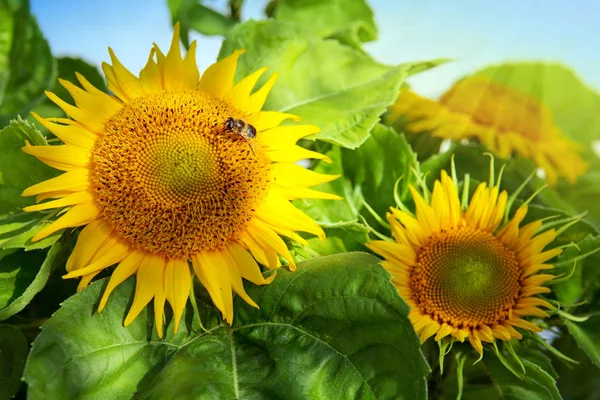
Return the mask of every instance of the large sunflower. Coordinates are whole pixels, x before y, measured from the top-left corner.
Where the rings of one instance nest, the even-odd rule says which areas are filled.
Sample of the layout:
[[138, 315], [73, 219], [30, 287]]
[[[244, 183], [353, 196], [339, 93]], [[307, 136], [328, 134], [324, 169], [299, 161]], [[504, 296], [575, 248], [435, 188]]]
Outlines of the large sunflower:
[[430, 132], [437, 137], [454, 140], [469, 139], [477, 139], [499, 157], [508, 158], [512, 153], [517, 153], [531, 160], [544, 171], [550, 184], [554, 185], [560, 175], [571, 183], [587, 171], [588, 165], [580, 156], [581, 145], [567, 138], [555, 124], [551, 113], [543, 103], [522, 92], [480, 76], [472, 76], [459, 81], [444, 94], [438, 102], [421, 97], [409, 89], [404, 89], [394, 105], [390, 108], [389, 121], [394, 122], [403, 116], [406, 130], [413, 133]]
[[366, 246], [384, 257], [383, 265], [393, 276], [393, 281], [402, 297], [411, 308], [409, 317], [422, 342], [435, 335], [436, 342], [448, 337], [463, 341], [467, 338], [478, 353], [483, 354], [482, 342], [493, 342], [496, 338], [504, 341], [523, 338], [516, 328], [539, 332], [539, 327], [524, 318], [549, 316], [538, 307], [552, 308], [548, 302], [534, 295], [551, 291], [544, 284], [555, 276], [537, 273], [553, 267], [547, 261], [561, 253], [560, 249], [542, 250], [557, 237], [553, 229], [539, 233], [543, 221], [536, 221], [519, 227], [527, 212], [527, 205], [518, 209], [510, 221], [501, 226], [507, 207], [507, 193], [485, 183], [479, 185], [466, 209], [462, 209], [455, 182], [443, 170], [441, 179], [435, 182], [430, 202], [425, 200], [412, 186], [411, 190], [416, 206], [416, 217], [398, 209], [392, 209], [388, 216], [395, 242], [373, 241]]
[[169, 51], [165, 56], [155, 44], [146, 65], [137, 78], [121, 64], [109, 48], [112, 64], [103, 67], [112, 96], [95, 88], [82, 75], [76, 75], [82, 87], [60, 80], [76, 102], [74, 107], [51, 93], [46, 94], [72, 118], [35, 118], [65, 143], [57, 146], [25, 146], [23, 151], [66, 173], [26, 189], [23, 196], [38, 195], [37, 200], [56, 199], [25, 208], [26, 212], [65, 207], [61, 217], [43, 228], [32, 240], [39, 240], [59, 230], [85, 225], [67, 262], [67, 278], [81, 277], [80, 291], [103, 269], [117, 263], [99, 306], [101, 311], [114, 288], [130, 276], [137, 275], [135, 298], [123, 324], [129, 325], [153, 298], [157, 333], [162, 336], [164, 303], [168, 301], [173, 308], [176, 332], [189, 295], [192, 278], [189, 265], [229, 324], [233, 318], [232, 290], [253, 306], [257, 306], [243, 289], [242, 278], [259, 285], [270, 283], [274, 276], [264, 279], [257, 262], [271, 269], [280, 266], [280, 256], [294, 269], [294, 261], [280, 235], [304, 242], [295, 231], [305, 231], [324, 238], [324, 232], [314, 221], [291, 204], [290, 200], [300, 198], [334, 199], [338, 196], [312, 190], [307, 187], [333, 180], [336, 176], [317, 174], [293, 163], [301, 159], [314, 158], [329, 161], [325, 156], [295, 145], [297, 140], [320, 131], [318, 127], [309, 125], [279, 125], [286, 120], [299, 120], [293, 115], [261, 109], [276, 79], [275, 73], [259, 90], [252, 90], [267, 68], [260, 69], [233, 85], [238, 58], [244, 51], [238, 51], [209, 67], [201, 77], [196, 66], [195, 43], [191, 45], [185, 59], [181, 57], [177, 24]]

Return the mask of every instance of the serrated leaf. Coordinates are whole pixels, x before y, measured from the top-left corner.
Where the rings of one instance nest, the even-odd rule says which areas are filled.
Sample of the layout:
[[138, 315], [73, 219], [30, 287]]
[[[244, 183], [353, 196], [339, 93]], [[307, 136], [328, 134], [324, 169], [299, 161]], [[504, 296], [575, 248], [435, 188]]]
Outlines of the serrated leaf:
[[11, 399], [16, 393], [21, 385], [21, 376], [27, 356], [28, 350], [28, 342], [19, 329], [12, 325], [0, 324], [0, 399]]
[[190, 331], [191, 315], [187, 312], [179, 334], [173, 337], [170, 326], [165, 340], [157, 340], [147, 308], [127, 329], [122, 324], [135, 285], [132, 278], [117, 288], [102, 313], [96, 313], [96, 304], [106, 281], [99, 281], [64, 303], [62, 308], [46, 323], [33, 345], [24, 376], [29, 386], [28, 398], [128, 398], [134, 394], [143, 399], [184, 398], [280, 398], [293, 399], [316, 398], [403, 398], [426, 399], [425, 376], [428, 372], [417, 338], [407, 317], [408, 309], [391, 284], [389, 274], [379, 266], [379, 259], [363, 253], [350, 253], [315, 259], [299, 264], [296, 273], [280, 270], [272, 284], [265, 286], [246, 285], [247, 293], [262, 307], [256, 310], [236, 297], [234, 325], [229, 328], [212, 314], [206, 314], [203, 322], [209, 332]]
[[[248, 21], [234, 28], [224, 42], [220, 52], [219, 59], [229, 55], [236, 49], [248, 49], [247, 53], [240, 58], [237, 73], [238, 80], [259, 68], [267, 66], [274, 72], [278, 72], [279, 76], [264, 108], [299, 115], [305, 123], [318, 125], [322, 131], [312, 137], [348, 148], [356, 148], [364, 142], [386, 108], [395, 101], [402, 83], [407, 74], [408, 66], [390, 67], [376, 63], [370, 56], [334, 41], [321, 39], [311, 34], [310, 30], [299, 25], [270, 20], [266, 21]], [[266, 76], [260, 81], [265, 82]]]
[[[395, 207], [394, 188], [397, 180], [402, 177], [398, 185], [397, 195], [403, 201], [409, 197], [409, 185], [416, 186], [416, 174], [420, 168], [415, 155], [403, 134], [399, 134], [392, 128], [379, 124], [372, 130], [371, 135], [359, 148], [353, 151], [342, 149], [342, 163], [345, 177], [351, 182], [352, 186], [358, 189], [366, 202], [383, 220], [390, 207]], [[362, 215], [370, 218], [370, 214], [363, 210]]]
[[57, 175], [58, 171], [44, 164], [32, 156], [24, 153], [21, 149], [27, 140], [33, 145], [47, 145], [46, 140], [41, 133], [24, 121], [19, 120], [11, 122], [9, 126], [0, 131], [0, 248], [12, 248], [23, 247], [29, 249], [46, 247], [55, 242], [59, 235], [54, 235], [36, 244], [31, 243], [31, 237], [40, 229], [38, 224], [49, 217], [53, 213], [25, 213], [20, 210], [24, 207], [33, 204], [36, 199], [20, 197], [23, 190], [32, 185], [53, 177]]
[[600, 315], [594, 315], [585, 321], [576, 323], [572, 321], [566, 320], [564, 321], [566, 326], [578, 345], [594, 364], [600, 369]]
[[[521, 361], [525, 368], [525, 374], [522, 379], [519, 379], [504, 366], [494, 354], [488, 352], [483, 359], [499, 398], [506, 400], [514, 399], [517, 400], [560, 400], [562, 399], [556, 387], [553, 375], [555, 374], [553, 370], [547, 370], [543, 368], [548, 366], [547, 362], [538, 364], [539, 359], [536, 357], [528, 357], [521, 353]], [[515, 361], [509, 357], [506, 362], [512, 363], [515, 369], [521, 368]]]
[[[18, 115], [25, 115], [41, 101], [44, 95], [44, 91], [50, 87], [54, 79], [56, 71], [56, 66], [48, 44], [39, 28], [36, 19], [29, 14], [28, 4], [24, 4], [18, 7], [12, 7], [8, 2], [2, 2], [0, 8], [3, 22], [0, 28], [4, 33], [0, 42], [0, 85], [0, 126], [3, 126]], [[6, 50], [11, 52], [6, 64]], [[12, 32], [8, 31], [12, 24]]]
[[20, 250], [0, 258], [0, 322], [16, 314], [25, 308], [37, 293], [43, 289], [52, 271], [58, 266], [64, 264], [73, 247], [65, 238], [53, 244], [47, 253], [40, 251], [31, 251], [27, 252]]
[[317, 36], [324, 38], [333, 37], [343, 39], [347, 43], [357, 46], [361, 43], [377, 40], [377, 31], [372, 10], [364, 0], [280, 0], [275, 3], [273, 14], [273, 18], [277, 20], [294, 23], [306, 27]]

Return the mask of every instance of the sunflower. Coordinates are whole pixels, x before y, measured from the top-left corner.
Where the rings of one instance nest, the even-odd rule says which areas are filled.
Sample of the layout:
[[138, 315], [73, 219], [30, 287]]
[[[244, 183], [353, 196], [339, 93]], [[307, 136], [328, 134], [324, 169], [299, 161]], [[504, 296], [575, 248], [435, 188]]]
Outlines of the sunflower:
[[77, 73], [81, 88], [67, 81], [59, 81], [74, 98], [75, 106], [68, 104], [52, 93], [46, 93], [71, 119], [34, 117], [65, 143], [53, 146], [24, 146], [23, 151], [66, 173], [25, 189], [23, 196], [37, 196], [37, 200], [54, 199], [24, 209], [30, 212], [64, 207], [60, 217], [34, 235], [34, 242], [62, 229], [83, 226], [74, 249], [67, 262], [65, 278], [80, 278], [79, 291], [104, 269], [117, 263], [98, 307], [102, 310], [115, 287], [132, 275], [136, 275], [135, 298], [123, 325], [128, 326], [153, 298], [157, 333], [162, 337], [165, 300], [172, 305], [176, 332], [189, 295], [193, 276], [189, 265], [229, 324], [233, 319], [232, 290], [254, 307], [259, 307], [245, 292], [241, 278], [258, 285], [268, 284], [274, 277], [264, 278], [257, 262], [272, 270], [279, 267], [283, 258], [293, 271], [295, 263], [280, 235], [306, 243], [295, 231], [304, 231], [324, 239], [324, 233], [317, 223], [293, 206], [289, 200], [301, 198], [337, 199], [337, 196], [312, 190], [309, 186], [331, 181], [338, 176], [317, 174], [294, 163], [300, 159], [313, 158], [332, 162], [324, 155], [296, 146], [296, 140], [319, 132], [318, 126], [281, 124], [285, 120], [299, 120], [295, 115], [261, 110], [277, 77], [274, 73], [259, 90], [253, 89], [267, 68], [260, 69], [233, 84], [238, 59], [244, 51], [238, 51], [209, 67], [200, 78], [195, 55], [196, 43], [192, 43], [184, 59], [180, 56], [179, 25], [176, 25], [169, 51], [165, 56], [155, 44], [147, 62], [137, 78], [123, 66], [109, 48], [112, 64], [102, 64], [112, 96], [97, 89]]
[[551, 304], [535, 295], [551, 291], [544, 284], [552, 279], [554, 275], [537, 273], [553, 267], [547, 261], [561, 253], [560, 249], [542, 250], [556, 238], [556, 231], [552, 229], [539, 233], [543, 221], [537, 221], [520, 226], [527, 212], [527, 206], [519, 207], [510, 221], [502, 222], [508, 207], [506, 190], [500, 193], [497, 185], [483, 183], [478, 186], [468, 205], [461, 207], [455, 182], [443, 171], [440, 180], [435, 182], [430, 202], [414, 189], [410, 188], [416, 207], [416, 216], [392, 207], [388, 217], [395, 241], [372, 241], [366, 246], [386, 259], [381, 263], [393, 276], [393, 281], [401, 296], [411, 308], [409, 317], [422, 342], [433, 336], [437, 342], [447, 337], [463, 342], [466, 338], [480, 355], [483, 350], [482, 342], [492, 343], [496, 338], [507, 342], [513, 338], [521, 339], [522, 335], [516, 328], [537, 332], [542, 330], [525, 317], [548, 317], [540, 307], [552, 308]]
[[580, 156], [581, 145], [568, 139], [554, 123], [550, 110], [538, 100], [522, 92], [480, 76], [472, 76], [459, 81], [436, 101], [424, 98], [408, 89], [403, 89], [394, 105], [390, 108], [389, 121], [393, 123], [403, 116], [406, 131], [413, 133], [431, 132], [434, 136], [457, 141], [463, 139], [477, 139], [500, 158], [507, 158], [515, 153], [532, 160], [537, 166], [543, 170], [549, 183], [554, 186], [559, 176], [563, 177], [570, 183], [574, 183], [578, 177], [586, 172], [588, 165]]

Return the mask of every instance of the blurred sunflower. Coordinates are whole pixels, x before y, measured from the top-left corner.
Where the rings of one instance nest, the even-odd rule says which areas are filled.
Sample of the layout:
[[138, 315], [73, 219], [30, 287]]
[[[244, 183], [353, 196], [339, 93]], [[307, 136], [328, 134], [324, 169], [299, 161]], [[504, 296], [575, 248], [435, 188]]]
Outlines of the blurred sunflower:
[[560, 249], [542, 250], [557, 237], [554, 229], [539, 233], [543, 221], [536, 221], [519, 227], [527, 212], [527, 205], [518, 209], [511, 220], [501, 224], [507, 209], [507, 191], [500, 192], [497, 185], [483, 183], [478, 186], [468, 205], [461, 206], [455, 182], [443, 171], [440, 179], [436, 182], [429, 202], [411, 186], [411, 191], [416, 207], [416, 216], [394, 208], [388, 216], [395, 242], [373, 241], [367, 244], [370, 249], [384, 257], [383, 265], [393, 276], [393, 281], [400, 294], [411, 308], [409, 317], [422, 342], [433, 336], [437, 342], [449, 336], [462, 342], [467, 339], [480, 355], [483, 350], [482, 342], [493, 342], [496, 338], [507, 342], [513, 338], [521, 339], [522, 335], [516, 328], [537, 332], [542, 330], [524, 318], [531, 316], [543, 318], [549, 315], [538, 307], [553, 308], [549, 302], [534, 296], [551, 291], [544, 284], [552, 279], [554, 275], [537, 273], [553, 267], [545, 262], [561, 253]]
[[179, 44], [179, 25], [176, 25], [170, 49], [165, 56], [155, 44], [138, 78], [125, 68], [109, 48], [113, 65], [104, 63], [103, 67], [112, 96], [95, 88], [82, 75], [76, 75], [82, 87], [60, 80], [76, 102], [74, 107], [51, 93], [46, 94], [73, 119], [34, 117], [65, 143], [58, 146], [25, 146], [23, 151], [66, 173], [26, 189], [22, 196], [37, 196], [37, 201], [56, 199], [27, 207], [26, 212], [66, 207], [59, 219], [41, 229], [32, 240], [39, 240], [61, 229], [85, 225], [67, 262], [67, 278], [81, 277], [80, 291], [101, 271], [117, 262], [98, 309], [103, 309], [112, 290], [131, 275], [137, 276], [134, 301], [124, 322], [126, 327], [153, 298], [157, 333], [162, 336], [165, 299], [173, 307], [176, 332], [189, 295], [192, 279], [189, 264], [228, 323], [233, 321], [232, 290], [253, 306], [258, 307], [243, 289], [242, 277], [258, 285], [268, 284], [275, 276], [264, 279], [257, 262], [271, 269], [281, 266], [279, 255], [294, 269], [294, 261], [280, 235], [306, 243], [295, 231], [304, 231], [325, 238], [318, 224], [291, 204], [289, 200], [301, 198], [338, 199], [334, 195], [318, 192], [307, 187], [333, 180], [338, 176], [317, 174], [293, 163], [311, 157], [331, 162], [326, 156], [297, 146], [295, 141], [319, 131], [319, 127], [308, 125], [279, 125], [285, 120], [299, 120], [294, 115], [261, 110], [276, 79], [275, 73], [259, 90], [252, 90], [267, 68], [260, 69], [233, 85], [238, 58], [244, 51], [238, 51], [209, 67], [200, 78], [196, 63], [196, 43], [192, 43], [186, 56], [182, 59]]
[[574, 183], [578, 177], [586, 172], [588, 165], [581, 157], [579, 153], [581, 146], [565, 137], [553, 121], [551, 113], [544, 104], [522, 92], [479, 76], [472, 76], [459, 81], [436, 101], [426, 99], [407, 89], [402, 90], [396, 102], [390, 109], [388, 120], [391, 124], [403, 116], [406, 131], [413, 133], [431, 132], [434, 136], [446, 139], [457, 140], [475, 138], [487, 147], [498, 157], [507, 158], [513, 153], [517, 153], [531, 160], [545, 172], [547, 180], [551, 185], [555, 185], [558, 177], [563, 177], [570, 183]]

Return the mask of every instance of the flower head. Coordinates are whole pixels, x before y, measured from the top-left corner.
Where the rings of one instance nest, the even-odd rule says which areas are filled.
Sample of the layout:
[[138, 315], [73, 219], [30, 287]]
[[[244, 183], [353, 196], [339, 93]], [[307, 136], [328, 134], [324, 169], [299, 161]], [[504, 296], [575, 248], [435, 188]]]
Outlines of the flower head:
[[539, 233], [543, 221], [537, 221], [520, 226], [527, 212], [527, 206], [520, 207], [509, 222], [502, 223], [507, 211], [508, 194], [492, 184], [483, 183], [478, 186], [468, 205], [461, 206], [455, 182], [443, 170], [441, 179], [436, 182], [429, 202], [411, 186], [411, 191], [416, 207], [416, 216], [394, 208], [388, 216], [395, 242], [373, 241], [366, 246], [384, 257], [383, 265], [393, 276], [393, 281], [400, 294], [411, 308], [409, 317], [422, 342], [433, 336], [439, 341], [448, 336], [461, 341], [468, 339], [477, 352], [483, 354], [482, 342], [493, 342], [496, 338], [507, 342], [513, 338], [521, 339], [522, 335], [516, 328], [537, 332], [541, 329], [525, 317], [548, 317], [547, 313], [538, 307], [552, 308], [551, 304], [535, 295], [551, 291], [544, 284], [555, 276], [537, 272], [552, 268], [547, 261], [561, 253], [560, 249], [542, 250], [557, 237], [553, 229]]
[[253, 89], [267, 68], [261, 69], [233, 84], [237, 61], [243, 51], [238, 51], [211, 66], [200, 76], [196, 64], [194, 42], [183, 59], [180, 53], [178, 24], [169, 51], [166, 55], [155, 45], [145, 66], [137, 77], [127, 70], [110, 50], [112, 65], [103, 65], [111, 95], [98, 90], [81, 75], [76, 75], [82, 87], [60, 80], [75, 100], [74, 107], [51, 93], [46, 94], [72, 118], [35, 118], [65, 143], [57, 146], [25, 146], [23, 151], [66, 173], [26, 189], [23, 196], [37, 195], [37, 200], [55, 199], [27, 207], [26, 212], [65, 207], [61, 217], [43, 228], [33, 239], [38, 240], [64, 228], [85, 226], [67, 263], [67, 278], [81, 277], [80, 290], [105, 268], [117, 263], [100, 303], [101, 311], [115, 287], [132, 275], [137, 275], [135, 297], [124, 325], [130, 324], [153, 298], [157, 331], [162, 337], [164, 304], [167, 300], [173, 308], [176, 332], [193, 282], [190, 266], [228, 323], [233, 319], [232, 290], [253, 306], [257, 306], [243, 289], [242, 278], [259, 285], [270, 283], [274, 276], [263, 278], [257, 262], [271, 269], [281, 266], [280, 256], [294, 269], [294, 261], [280, 235], [303, 242], [297, 231], [305, 231], [323, 238], [324, 232], [314, 221], [291, 204], [290, 200], [300, 198], [334, 199], [338, 197], [312, 190], [307, 187], [332, 180], [337, 176], [317, 174], [293, 163], [304, 158], [328, 159], [324, 156], [295, 145], [298, 139], [319, 132], [319, 127], [308, 125], [279, 125], [285, 120], [299, 120], [294, 115], [261, 110], [276, 79], [276, 73], [258, 90]]
[[389, 120], [393, 122], [404, 116], [407, 131], [417, 133], [429, 131], [435, 136], [446, 139], [458, 140], [474, 138], [478, 140], [499, 157], [508, 158], [512, 153], [517, 153], [531, 160], [544, 171], [550, 184], [554, 185], [560, 175], [571, 183], [587, 171], [588, 165], [578, 153], [582, 146], [566, 138], [554, 123], [551, 113], [543, 103], [522, 92], [479, 76], [473, 76], [459, 81], [436, 101], [424, 98], [407, 89], [403, 90], [396, 102], [390, 109]]

